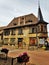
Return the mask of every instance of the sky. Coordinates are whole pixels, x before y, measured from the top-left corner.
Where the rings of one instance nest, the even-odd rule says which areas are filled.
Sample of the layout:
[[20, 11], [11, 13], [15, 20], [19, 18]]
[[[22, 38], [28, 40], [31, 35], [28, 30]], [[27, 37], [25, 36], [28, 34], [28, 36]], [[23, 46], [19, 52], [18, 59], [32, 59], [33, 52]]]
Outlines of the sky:
[[[38, 0], [0, 0], [0, 26], [5, 26], [9, 24], [14, 17], [18, 17], [24, 15], [32, 13], [37, 17], [38, 17]], [[49, 0], [40, 0], [40, 6], [44, 20], [49, 23], [49, 4]], [[49, 31], [49, 25], [48, 23], [47, 29], [48, 27], [48, 33]]]

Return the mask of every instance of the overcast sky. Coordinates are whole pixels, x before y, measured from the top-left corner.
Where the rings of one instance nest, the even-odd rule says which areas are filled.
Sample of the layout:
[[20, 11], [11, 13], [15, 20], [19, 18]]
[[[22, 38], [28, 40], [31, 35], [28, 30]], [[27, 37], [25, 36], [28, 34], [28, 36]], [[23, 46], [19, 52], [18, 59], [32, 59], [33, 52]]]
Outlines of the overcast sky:
[[[33, 13], [34, 15], [38, 16], [38, 0], [0, 0], [0, 26], [5, 26], [15, 17], [21, 16], [27, 14]], [[40, 5], [43, 17], [45, 21], [49, 23], [49, 0], [40, 0]], [[48, 31], [49, 29], [49, 24], [48, 26]]]

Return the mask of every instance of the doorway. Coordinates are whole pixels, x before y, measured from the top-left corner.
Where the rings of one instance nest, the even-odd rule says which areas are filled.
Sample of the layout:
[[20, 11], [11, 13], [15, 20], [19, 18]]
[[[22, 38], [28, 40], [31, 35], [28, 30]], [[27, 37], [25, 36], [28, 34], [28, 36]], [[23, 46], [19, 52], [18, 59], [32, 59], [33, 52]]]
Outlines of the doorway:
[[22, 48], [23, 46], [23, 38], [18, 38], [18, 48]]
[[35, 38], [31, 37], [29, 39], [30, 46], [35, 46], [36, 40]]

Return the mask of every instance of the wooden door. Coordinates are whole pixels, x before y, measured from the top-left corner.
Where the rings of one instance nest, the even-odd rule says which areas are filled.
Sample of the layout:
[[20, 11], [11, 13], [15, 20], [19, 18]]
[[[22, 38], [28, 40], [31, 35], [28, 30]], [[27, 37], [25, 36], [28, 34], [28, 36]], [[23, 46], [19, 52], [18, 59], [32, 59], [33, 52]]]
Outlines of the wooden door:
[[30, 38], [30, 45], [35, 45], [35, 40], [36, 42], [35, 38]]

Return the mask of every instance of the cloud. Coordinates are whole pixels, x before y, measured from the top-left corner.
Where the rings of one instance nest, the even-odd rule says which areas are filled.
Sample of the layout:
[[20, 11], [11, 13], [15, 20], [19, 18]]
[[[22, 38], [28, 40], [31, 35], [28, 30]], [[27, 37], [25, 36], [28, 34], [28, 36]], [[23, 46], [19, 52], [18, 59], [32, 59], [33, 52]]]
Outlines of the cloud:
[[[2, 20], [1, 25], [6, 25], [10, 22], [13, 17], [15, 17], [26, 14], [30, 13], [34, 13], [37, 17], [38, 13], [38, 0], [0, 0], [0, 20], [1, 22]], [[48, 1], [42, 0], [40, 0], [40, 4], [42, 11], [43, 16], [45, 21], [49, 22], [49, 17], [48, 19], [49, 15], [49, 1], [47, 0]]]
[[2, 25], [4, 24], [0, 23], [0, 27], [4, 26]]

